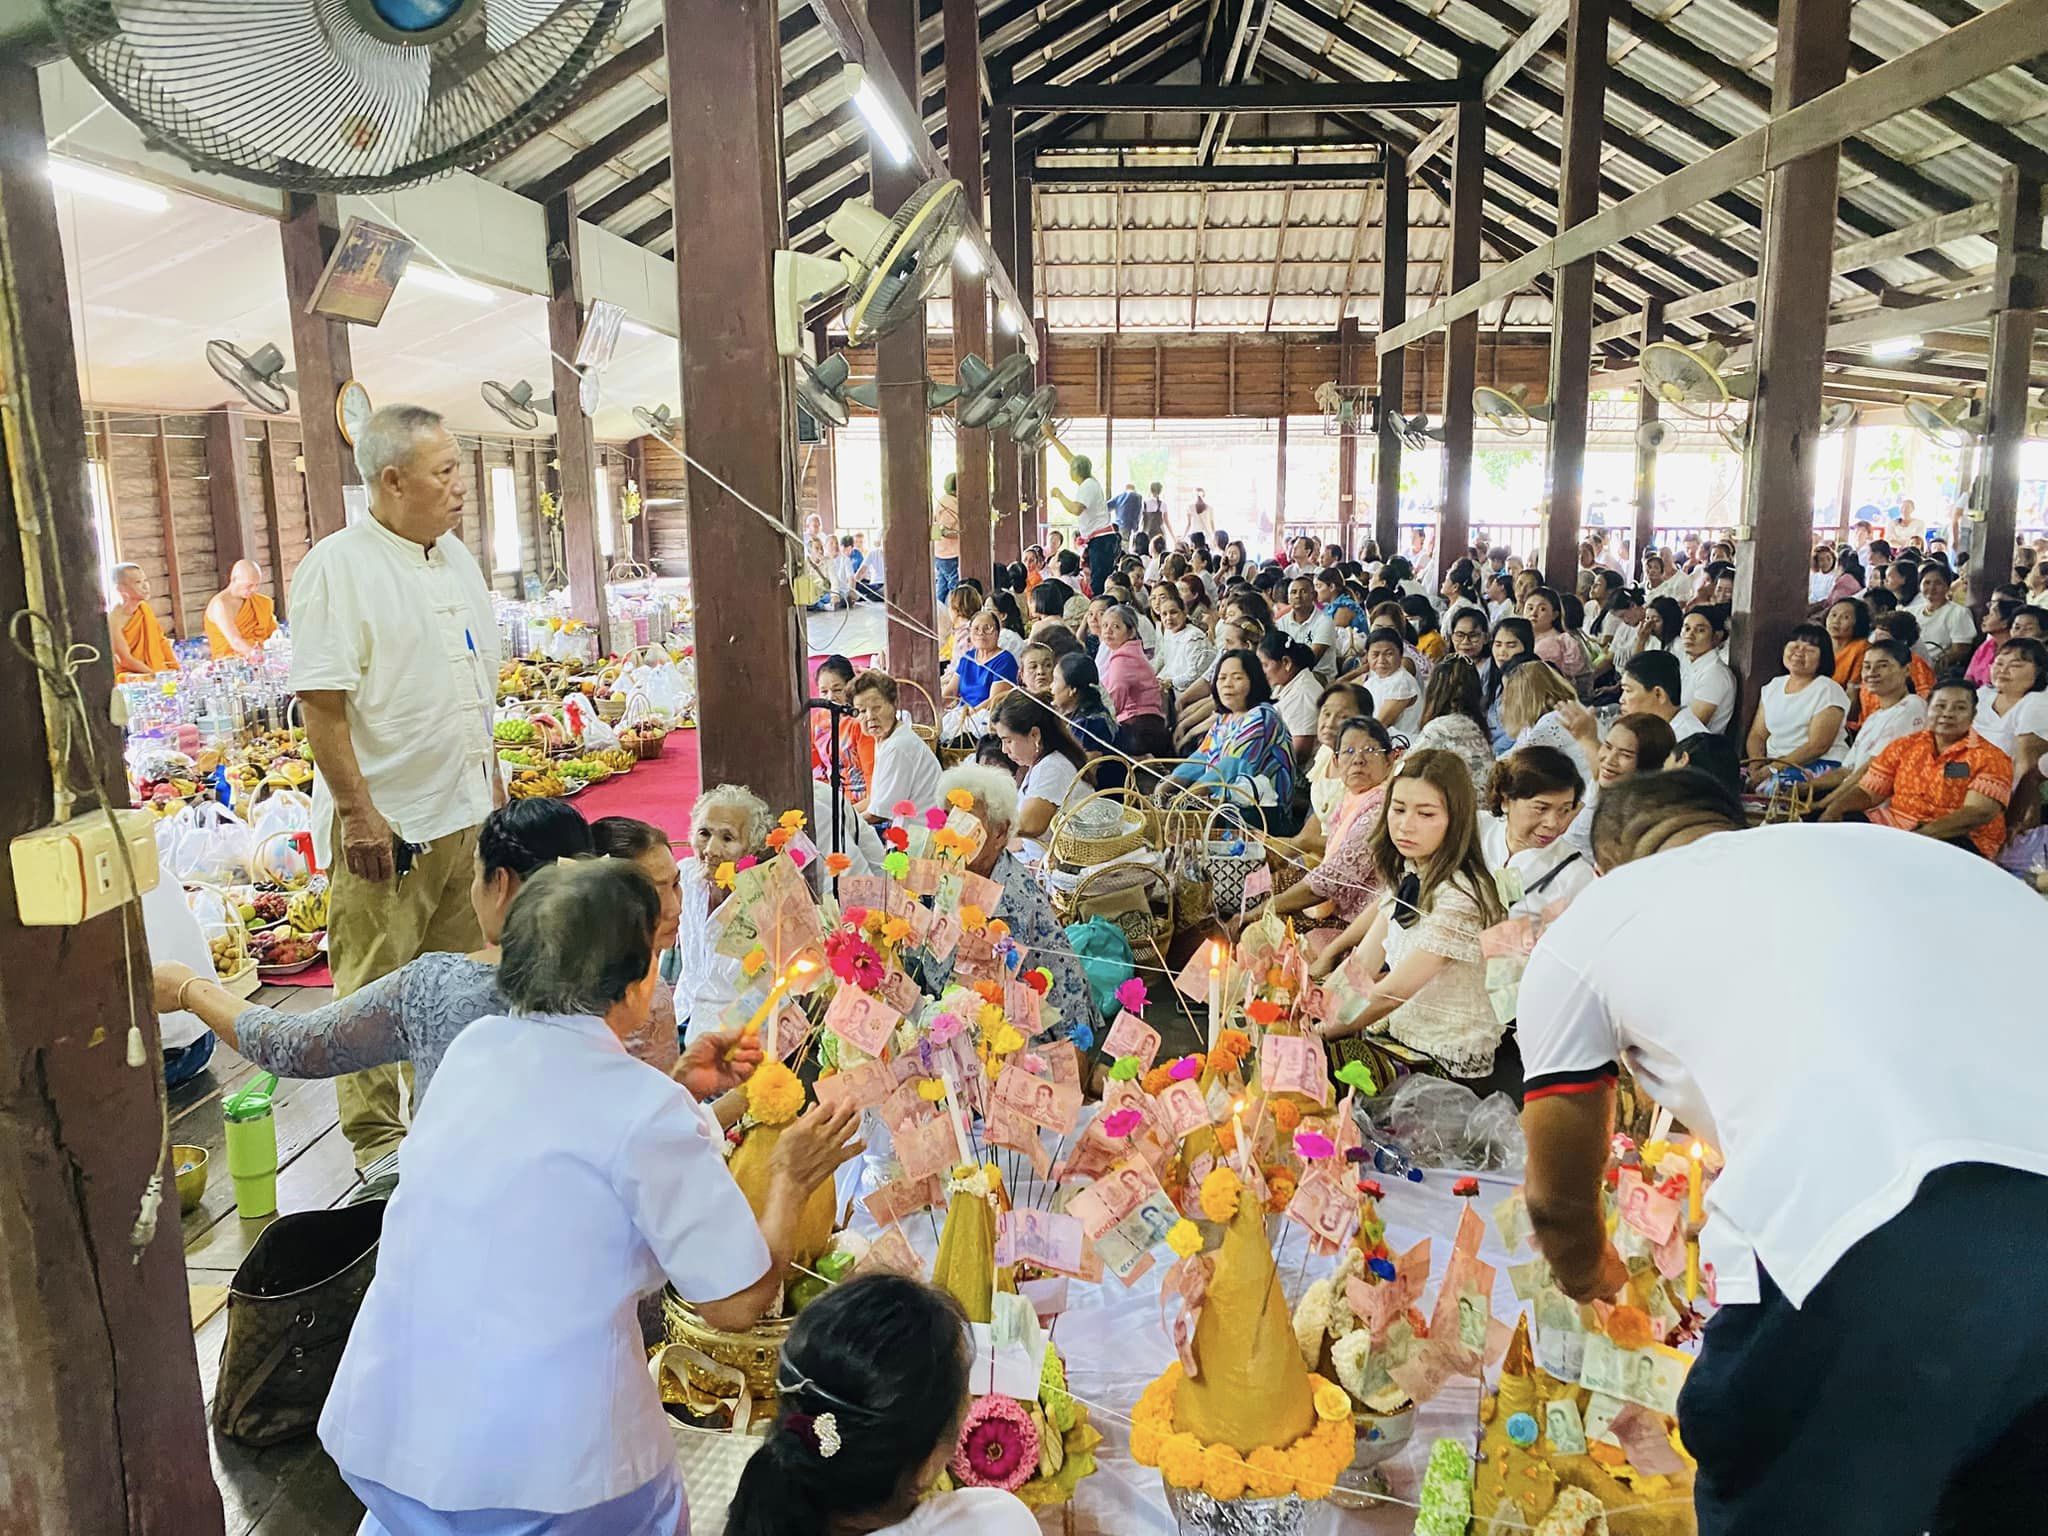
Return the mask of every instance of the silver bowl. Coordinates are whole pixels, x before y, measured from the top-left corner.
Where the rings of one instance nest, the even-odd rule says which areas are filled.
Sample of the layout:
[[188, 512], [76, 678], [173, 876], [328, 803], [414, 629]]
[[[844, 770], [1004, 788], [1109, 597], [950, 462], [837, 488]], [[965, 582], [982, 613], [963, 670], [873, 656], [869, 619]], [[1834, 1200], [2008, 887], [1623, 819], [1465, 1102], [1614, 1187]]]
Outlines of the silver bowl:
[[1167, 1503], [1183, 1536], [1299, 1536], [1305, 1530], [1308, 1502], [1294, 1492], [1280, 1498], [1219, 1501], [1200, 1491], [1176, 1488], [1164, 1483]]

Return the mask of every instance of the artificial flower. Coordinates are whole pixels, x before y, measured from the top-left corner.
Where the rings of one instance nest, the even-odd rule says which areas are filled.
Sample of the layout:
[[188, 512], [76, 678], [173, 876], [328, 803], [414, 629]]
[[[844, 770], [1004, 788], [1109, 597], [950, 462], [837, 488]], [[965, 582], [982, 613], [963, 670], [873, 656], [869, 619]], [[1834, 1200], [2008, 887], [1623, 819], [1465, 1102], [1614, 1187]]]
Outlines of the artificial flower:
[[782, 813], [778, 820], [781, 827], [794, 831], [802, 829], [807, 823], [806, 814], [800, 810], [790, 809]]
[[1173, 1252], [1181, 1258], [1191, 1257], [1202, 1250], [1203, 1240], [1200, 1231], [1192, 1221], [1182, 1218], [1168, 1231], [1166, 1241]]
[[1136, 1015], [1142, 1015], [1147, 999], [1145, 983], [1141, 978], [1134, 976], [1119, 984], [1115, 992], [1115, 999], [1119, 1007]]
[[948, 792], [946, 799], [948, 805], [961, 810], [971, 810], [974, 803], [973, 795], [965, 789], [956, 788]]
[[1104, 1135], [1114, 1139], [1121, 1139], [1130, 1135], [1137, 1130], [1143, 1121], [1143, 1114], [1136, 1108], [1126, 1108], [1108, 1113], [1102, 1121]]
[[[883, 840], [894, 850], [900, 851], [907, 850], [908, 842], [908, 832], [902, 827], [890, 827], [883, 832]], [[902, 870], [891, 870], [892, 874], [900, 875]]]
[[1172, 1081], [1189, 1081], [1199, 1076], [1203, 1068], [1203, 1058], [1200, 1053], [1185, 1055], [1173, 1062], [1169, 1068], [1169, 1076]]
[[915, 813], [916, 807], [909, 799], [903, 799], [895, 803], [891, 809], [891, 814], [897, 818], [907, 817]]
[[1370, 1094], [1375, 1092], [1375, 1080], [1371, 1071], [1362, 1061], [1354, 1059], [1338, 1067], [1334, 1073], [1335, 1080], [1362, 1093]]
[[781, 850], [789, 841], [794, 834], [790, 829], [778, 827], [770, 832], [766, 839], [766, 846], [774, 850]]
[[1300, 1107], [1289, 1099], [1281, 1098], [1267, 1101], [1276, 1127], [1283, 1134], [1290, 1134], [1298, 1128], [1302, 1117]]
[[957, 1036], [965, 1026], [958, 1014], [949, 1011], [941, 1013], [934, 1017], [928, 1031], [929, 1038], [934, 1044], [945, 1045]]
[[719, 865], [714, 875], [714, 881], [718, 886], [729, 890], [733, 887], [736, 873], [734, 861], [725, 861]]
[[1233, 1070], [1247, 1058], [1251, 1049], [1251, 1040], [1245, 1032], [1232, 1028], [1220, 1031], [1215, 1045], [1209, 1054], [1219, 1072]]
[[750, 854], [743, 856], [734, 862], [735, 871], [743, 871], [756, 867], [760, 860], [754, 855]]
[[930, 807], [924, 813], [924, 821], [927, 829], [935, 831], [942, 827], [946, 824], [946, 812], [938, 807]]
[[1329, 1159], [1335, 1155], [1335, 1146], [1329, 1137], [1319, 1132], [1304, 1130], [1296, 1133], [1293, 1140], [1294, 1149], [1297, 1155], [1307, 1161], [1317, 1161]]
[[759, 973], [766, 964], [766, 952], [761, 947], [756, 946], [747, 952], [741, 961], [742, 971], [745, 976], [751, 977]]
[[932, 841], [934, 848], [942, 854], [964, 854], [968, 846], [966, 838], [948, 828], [942, 827], [935, 832]]
[[946, 1084], [942, 1077], [921, 1078], [917, 1085], [918, 1096], [926, 1102], [935, 1103], [943, 1102], [947, 1095]]
[[1343, 1387], [1335, 1383], [1324, 1381], [1314, 1389], [1313, 1404], [1317, 1418], [1324, 1420], [1348, 1419], [1352, 1416], [1349, 1396]]
[[906, 853], [899, 849], [892, 851], [885, 856], [884, 865], [885, 873], [894, 878], [901, 878], [907, 871], [909, 859]]
[[900, 945], [912, 932], [911, 924], [907, 919], [899, 917], [890, 917], [883, 926], [883, 936], [889, 942]]
[[1012, 1399], [991, 1394], [977, 1399], [968, 1410], [950, 1467], [955, 1478], [966, 1487], [998, 1487], [1013, 1493], [1037, 1473], [1040, 1439], [1027, 1411]]
[[1269, 1028], [1280, 1020], [1287, 1010], [1275, 1002], [1259, 999], [1248, 1004], [1245, 1010], [1247, 1017], [1253, 1022], [1263, 1028]]
[[1132, 1054], [1115, 1059], [1108, 1073], [1109, 1080], [1127, 1082], [1136, 1079], [1141, 1073], [1141, 1064], [1139, 1058]]
[[834, 877], [844, 874], [851, 866], [851, 859], [844, 852], [835, 852], [828, 855], [825, 862], [828, 873]]
[[972, 903], [964, 903], [957, 914], [964, 931], [974, 932], [982, 930], [987, 925], [987, 917], [980, 907]]
[[1021, 1057], [1018, 1064], [1025, 1072], [1035, 1076], [1044, 1076], [1049, 1070], [1049, 1065], [1044, 1058], [1034, 1052]]
[[1633, 1305], [1622, 1305], [1614, 1308], [1607, 1316], [1606, 1331], [1613, 1343], [1621, 1349], [1632, 1350], [1645, 1348], [1656, 1341], [1652, 1321], [1645, 1311]]
[[805, 1092], [802, 1082], [788, 1066], [778, 1061], [766, 1061], [757, 1067], [745, 1086], [749, 1115], [760, 1124], [783, 1125], [796, 1118], [803, 1108]]
[[1236, 1217], [1243, 1185], [1236, 1172], [1227, 1166], [1219, 1166], [1206, 1175], [1200, 1189], [1199, 1202], [1203, 1215], [1212, 1222], [1225, 1223]]
[[1463, 1197], [1474, 1197], [1478, 1195], [1480, 1186], [1476, 1177], [1466, 1176], [1457, 1179], [1453, 1186], [1453, 1195]]
[[868, 908], [856, 905], [845, 908], [842, 914], [845, 923], [854, 929], [860, 928], [865, 922], [868, 915]]
[[1382, 1257], [1369, 1260], [1367, 1267], [1372, 1274], [1382, 1281], [1391, 1282], [1397, 1278], [1398, 1271], [1394, 1263], [1389, 1259]]
[[989, 1050], [995, 1055], [1009, 1055], [1022, 1049], [1025, 1043], [1024, 1036], [1006, 1021], [999, 1024], [986, 1040]]
[[[1171, 1064], [1162, 1064], [1145, 1073], [1141, 1085], [1143, 1091], [1150, 1095], [1156, 1095], [1172, 1082]], [[1136, 1061], [1135, 1057], [1125, 1059]]]
[[1022, 973], [1019, 979], [1042, 998], [1049, 993], [1052, 977], [1049, 971], [1041, 966]]
[[1298, 1186], [1294, 1175], [1283, 1167], [1275, 1165], [1264, 1170], [1268, 1189], [1268, 1210], [1277, 1213], [1285, 1212], [1292, 1201]]
[[1007, 936], [1010, 932], [1009, 924], [998, 918], [990, 918], [986, 924], [986, 932], [991, 941], [997, 941]]

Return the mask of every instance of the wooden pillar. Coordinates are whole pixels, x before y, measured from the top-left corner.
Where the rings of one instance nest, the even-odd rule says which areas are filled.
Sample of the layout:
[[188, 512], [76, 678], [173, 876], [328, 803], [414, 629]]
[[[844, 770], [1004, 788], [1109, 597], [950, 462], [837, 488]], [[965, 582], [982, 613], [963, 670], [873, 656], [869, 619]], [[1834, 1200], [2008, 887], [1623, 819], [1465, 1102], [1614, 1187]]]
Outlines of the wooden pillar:
[[[892, 673], [919, 683], [936, 699], [939, 692], [931, 518], [930, 426], [926, 406], [926, 354], [923, 306], [915, 316], [876, 342], [876, 371], [880, 394], [880, 465], [886, 588], [889, 604], [887, 649]], [[871, 0], [869, 18], [884, 57], [902, 81], [919, 80], [918, 0]], [[923, 174], [915, 165], [898, 166], [871, 133], [870, 154], [875, 208], [892, 215], [919, 185]]]
[[563, 191], [545, 204], [547, 255], [550, 283], [547, 316], [556, 427], [556, 457], [559, 463], [559, 498], [571, 614], [596, 630], [601, 655], [612, 649], [598, 518], [611, 512], [596, 506], [595, 479], [598, 462], [592, 426], [581, 402], [581, 377], [574, 364], [583, 322], [579, 249], [573, 193]]
[[[1015, 171], [1014, 112], [1009, 107], [991, 107], [988, 122], [988, 229], [997, 257], [1014, 276], [1018, 273], [1018, 191]], [[995, 525], [993, 531], [993, 558], [1001, 563], [1020, 563], [1026, 538], [1021, 507], [1022, 452], [1009, 432], [991, 433], [993, 454], [992, 503]], [[1028, 316], [1011, 315], [1011, 325], [995, 325], [992, 362], [998, 365], [1021, 349], [1021, 327], [1028, 323]]]
[[[1051, 382], [1052, 360], [1049, 328], [1036, 316], [1035, 291], [1035, 200], [1032, 180], [1021, 174], [1017, 180], [1015, 266], [1010, 270], [1025, 311], [1018, 319], [1020, 327], [1031, 327], [1039, 344], [1035, 380], [1040, 386]], [[1040, 447], [1020, 454], [1020, 496], [1023, 506], [1022, 529], [1025, 542], [1040, 541], [1044, 524], [1046, 448]], [[1062, 402], [1056, 409], [1073, 410], [1070, 403]]]
[[[1348, 558], [1356, 555], [1355, 532], [1360, 432], [1343, 432], [1339, 437], [1337, 507], [1339, 538]], [[1340, 318], [1338, 333], [1338, 382], [1342, 385], [1356, 384], [1361, 365], [1360, 327], [1356, 319], [1347, 315]], [[1382, 394], [1381, 414], [1398, 408], [1398, 402], [1390, 404]], [[1382, 427], [1382, 441], [1387, 433]]]
[[[1463, 554], [1470, 541], [1470, 506], [1479, 318], [1476, 312], [1451, 322], [1446, 340], [1444, 432], [1444, 483], [1437, 541], [1439, 560], [1445, 568]], [[1479, 100], [1468, 100], [1455, 107], [1448, 291], [1454, 292], [1479, 281], [1485, 139], [1485, 107]]]
[[817, 447], [814, 462], [816, 473], [816, 509], [829, 557], [834, 553], [837, 528], [836, 495], [837, 489], [836, 460], [836, 431], [827, 429]]
[[[1771, 171], [1766, 181], [1756, 354], [1761, 387], [1751, 412], [1743, 521], [1737, 532], [1737, 576], [1730, 658], [1742, 686], [1742, 704], [1731, 733], [1739, 741], [1765, 684], [1780, 671], [1785, 635], [1806, 615], [1831, 263], [1830, 241], [1818, 237], [1835, 226], [1840, 146], [1832, 144]], [[1781, 114], [1844, 82], [1847, 67], [1849, 0], [1788, 0], [1780, 9], [1772, 111]]]
[[[1405, 349], [1397, 349], [1379, 358], [1379, 396], [1382, 408], [1378, 434], [1374, 534], [1384, 559], [1398, 551], [1402, 440], [1387, 421], [1388, 412], [1405, 410]], [[1405, 173], [1392, 159], [1383, 184], [1384, 196], [1380, 331], [1384, 333], [1405, 321], [1407, 302], [1408, 188]]]
[[2011, 580], [2020, 478], [2020, 457], [2027, 430], [2028, 392], [2037, 309], [2048, 303], [2048, 263], [2043, 254], [2043, 182], [2007, 166], [2000, 192], [1999, 256], [1993, 284], [2002, 306], [1992, 318], [1987, 375], [1988, 428], [1985, 437], [1981, 504], [1972, 511], [1983, 519], [1970, 555], [1969, 586], [1973, 606], [1981, 618], [1995, 587]]
[[158, 506], [159, 522], [164, 551], [173, 636], [179, 639], [188, 638], [187, 607], [180, 552], [177, 541], [170, 482], [170, 471], [165, 419], [160, 413], [156, 418], [153, 450], [154, 483]]
[[1287, 526], [1287, 481], [1288, 417], [1283, 386], [1281, 411], [1278, 419], [1276, 439], [1276, 527], [1283, 529]]
[[354, 376], [348, 327], [307, 310], [340, 233], [334, 197], [289, 193], [281, 234], [294, 366], [296, 375], [310, 541], [315, 542], [346, 525], [344, 487], [361, 484], [350, 446], [342, 439], [335, 407], [340, 388]]
[[1114, 337], [1112, 333], [1101, 338], [1098, 343], [1098, 397], [1103, 411], [1105, 436], [1102, 462], [1095, 467], [1107, 496], [1114, 496], [1116, 492], [1113, 475], [1114, 409]]
[[[1657, 394], [1644, 383], [1639, 382], [1637, 389], [1638, 440], [1635, 445], [1633, 554], [1634, 568], [1632, 579], [1640, 577], [1644, 553], [1653, 543], [1656, 509], [1658, 454], [1639, 441], [1642, 429], [1658, 422], [1660, 406]], [[1664, 328], [1663, 300], [1652, 299], [1643, 312], [1640, 342], [1643, 347], [1662, 339]]]
[[780, 69], [776, 0], [663, 0], [675, 203], [682, 209], [718, 209], [717, 218], [684, 218], [675, 225], [683, 430], [693, 463], [688, 470], [688, 538], [695, 600], [702, 782], [748, 784], [777, 810], [810, 806], [807, 653], [788, 581], [792, 550], [784, 535], [748, 507], [794, 526], [793, 474], [787, 367], [776, 351], [770, 255], [785, 242]]
[[[943, 13], [947, 147], [950, 174], [962, 184], [967, 206], [979, 216], [983, 213], [981, 98], [981, 53], [975, 0], [945, 0]], [[979, 579], [989, 591], [994, 562], [991, 521], [990, 433], [985, 429], [956, 429], [957, 499], [961, 528], [959, 573]], [[989, 361], [987, 285], [983, 271], [965, 272], [956, 260], [951, 276], [955, 367], [968, 352]]]
[[1853, 423], [1840, 434], [1840, 455], [1838, 467], [1837, 506], [1837, 540], [1847, 540], [1853, 505], [1858, 434], [1859, 428]]
[[283, 504], [282, 488], [284, 468], [270, 421], [264, 420], [262, 428], [261, 459], [267, 519], [271, 585], [275, 595], [276, 617], [282, 621], [288, 620], [287, 584], [284, 566], [281, 523]]
[[[1545, 495], [1542, 544], [1545, 579], [1560, 587], [1575, 579], [1584, 494], [1595, 281], [1595, 258], [1587, 257], [1559, 269], [1554, 278]], [[1566, 57], [1557, 227], [1560, 234], [1598, 213], [1610, 0], [1571, 0], [1564, 30]]]
[[[651, 570], [653, 565], [652, 516], [646, 505], [649, 483], [647, 469], [647, 438], [643, 436], [631, 439], [626, 448], [633, 483], [641, 498], [640, 513], [627, 528], [630, 552], [635, 561]], [[827, 431], [822, 441], [829, 445], [830, 435]]]
[[[222, 406], [204, 417], [205, 452], [208, 478], [207, 492], [214, 528], [218, 586], [225, 586], [233, 564], [242, 559], [258, 561], [262, 553], [255, 537], [253, 517], [246, 484], [246, 415], [238, 406]], [[274, 591], [278, 589], [278, 572], [269, 571]]]
[[[0, 1491], [8, 1529], [118, 1536], [219, 1536], [223, 1507], [212, 1480], [186, 1289], [177, 1198], [166, 1149], [159, 1144], [164, 1092], [140, 911], [134, 907], [72, 927], [22, 925], [11, 862], [0, 860], [0, 1162], [7, 1190], [0, 1211]], [[49, 628], [17, 626], [54, 670], [69, 646], [90, 646], [102, 656], [76, 677], [101, 772], [91, 791], [108, 806], [129, 804], [119, 733], [109, 718], [112, 675], [86, 481], [87, 448], [56, 209], [45, 169], [47, 147], [35, 71], [18, 53], [0, 61], [0, 383], [12, 410], [0, 444], [0, 609], [44, 614]], [[0, 811], [7, 839], [53, 821], [52, 762], [76, 724], [24, 656], [0, 648], [0, 769], [10, 787]], [[133, 1245], [138, 1209], [152, 1174], [162, 1178], [153, 1234]], [[126, 1039], [132, 1017], [143, 1034], [144, 1064], [127, 1066]], [[74, 751], [67, 776], [86, 784], [83, 754]]]

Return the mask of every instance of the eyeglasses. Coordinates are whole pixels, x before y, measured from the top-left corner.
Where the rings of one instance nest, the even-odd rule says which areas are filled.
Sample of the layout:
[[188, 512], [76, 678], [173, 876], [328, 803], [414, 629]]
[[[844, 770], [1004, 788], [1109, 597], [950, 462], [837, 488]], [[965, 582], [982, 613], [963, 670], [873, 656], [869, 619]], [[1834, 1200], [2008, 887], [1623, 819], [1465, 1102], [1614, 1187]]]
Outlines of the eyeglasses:
[[1386, 750], [1375, 745], [1343, 747], [1336, 754], [1337, 761], [1354, 761], [1377, 756], [1388, 756]]

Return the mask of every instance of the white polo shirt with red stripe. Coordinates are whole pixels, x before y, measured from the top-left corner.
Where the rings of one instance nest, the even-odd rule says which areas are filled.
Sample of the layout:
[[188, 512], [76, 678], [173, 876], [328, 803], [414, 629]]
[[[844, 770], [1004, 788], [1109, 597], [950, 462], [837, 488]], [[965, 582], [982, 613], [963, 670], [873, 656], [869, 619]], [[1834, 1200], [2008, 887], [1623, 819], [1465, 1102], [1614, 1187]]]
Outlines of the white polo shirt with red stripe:
[[[1519, 988], [1517, 1025], [1529, 1099], [1600, 1089], [1625, 1061], [1645, 1092], [1721, 1153], [1726, 1166], [1707, 1191], [1701, 1260], [1714, 1266], [1720, 1303], [1757, 1301], [1757, 1262], [1796, 1307], [1855, 1243], [1903, 1210], [1927, 1173], [1958, 1163], [1989, 1163], [2048, 1175], [2048, 1115], [2041, 1114], [2039, 1085], [2048, 1080], [2048, 1033], [2040, 1025], [2038, 966], [2048, 947], [2048, 902], [1991, 862], [1929, 839], [1875, 825], [1790, 825], [1716, 834], [1626, 865], [1592, 883], [1538, 942]], [[1875, 972], [1844, 971], [1840, 948], [1845, 929], [1882, 892], [1933, 898], [1968, 920], [1966, 948], [1931, 942], [1888, 944]], [[1703, 932], [1711, 932], [1711, 964], [1698, 965]]]

